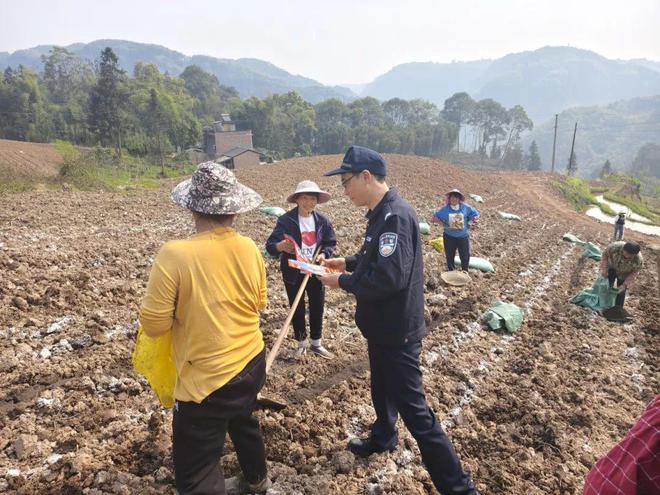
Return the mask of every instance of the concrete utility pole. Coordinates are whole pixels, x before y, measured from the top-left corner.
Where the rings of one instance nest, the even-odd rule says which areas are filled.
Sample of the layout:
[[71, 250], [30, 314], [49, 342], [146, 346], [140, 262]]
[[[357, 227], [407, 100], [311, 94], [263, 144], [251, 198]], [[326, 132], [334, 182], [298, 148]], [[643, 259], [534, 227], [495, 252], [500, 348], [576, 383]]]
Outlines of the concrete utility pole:
[[573, 159], [574, 155], [574, 147], [576, 135], [577, 127], [577, 121], [576, 121], [574, 129], [574, 133], [572, 141], [571, 152], [569, 158], [568, 171], [569, 175], [572, 174], [573, 170], [571, 168], [571, 163]]
[[551, 171], [554, 172], [555, 168], [555, 156], [556, 144], [557, 130], [558, 118], [558, 114], [556, 114], [555, 117], [554, 134], [553, 145], [552, 156], [552, 160]]

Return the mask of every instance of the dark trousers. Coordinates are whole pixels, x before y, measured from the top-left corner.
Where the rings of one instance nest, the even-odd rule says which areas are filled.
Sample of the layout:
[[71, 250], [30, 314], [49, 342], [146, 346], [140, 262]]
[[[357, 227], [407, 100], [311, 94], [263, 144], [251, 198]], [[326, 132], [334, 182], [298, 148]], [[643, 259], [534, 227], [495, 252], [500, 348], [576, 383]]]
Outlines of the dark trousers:
[[228, 433], [233, 443], [244, 477], [248, 482], [257, 483], [266, 477], [266, 467], [265, 448], [260, 428], [257, 420], [252, 414], [256, 404], [257, 394], [265, 382], [265, 352], [261, 351], [237, 376], [205, 398], [201, 403], [177, 401], [174, 408], [173, 425], [173, 453], [176, 487], [180, 495], [225, 495], [224, 475], [219, 463], [223, 453], [226, 434]]
[[[292, 320], [294, 331], [295, 339], [299, 341], [305, 340], [307, 334], [305, 322], [305, 295], [306, 293], [309, 305], [310, 335], [311, 339], [320, 339], [322, 334], [325, 288], [316, 277], [310, 277]], [[295, 284], [284, 283], [286, 290], [290, 306], [293, 304], [303, 279], [301, 277], [300, 281]]]
[[621, 224], [615, 223], [614, 228], [614, 240], [621, 240], [623, 239], [624, 229], [624, 224]]
[[[609, 286], [613, 288], [615, 281], [618, 288], [624, 283], [625, 279], [619, 277], [615, 268], [609, 268], [608, 271], [608, 276]], [[617, 296], [615, 301], [615, 305], [618, 306], [623, 307], [625, 300], [627, 289], [620, 292]]]
[[453, 237], [443, 233], [444, 246], [447, 262], [448, 270], [453, 271], [455, 268], [454, 261], [456, 253], [456, 250], [458, 250], [462, 270], [467, 271], [469, 266], [470, 252], [469, 237], [459, 238]]
[[425, 465], [435, 486], [442, 495], [476, 494], [475, 488], [469, 477], [464, 471], [452, 445], [426, 401], [423, 389], [422, 374], [419, 365], [419, 357], [422, 347], [421, 342], [417, 342], [395, 347], [383, 346], [369, 342], [368, 346], [371, 374], [371, 395], [377, 419], [372, 425], [371, 438], [378, 449], [388, 449], [397, 445], [396, 421], [399, 413], [405, 425], [417, 442]]

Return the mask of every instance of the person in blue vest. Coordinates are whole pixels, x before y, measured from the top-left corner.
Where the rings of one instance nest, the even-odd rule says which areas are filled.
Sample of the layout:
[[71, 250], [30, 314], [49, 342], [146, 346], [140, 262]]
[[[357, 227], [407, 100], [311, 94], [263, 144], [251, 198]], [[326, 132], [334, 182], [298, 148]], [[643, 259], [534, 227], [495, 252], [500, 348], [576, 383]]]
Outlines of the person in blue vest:
[[[290, 305], [292, 305], [302, 283], [304, 276], [300, 271], [287, 265], [289, 260], [296, 257], [294, 245], [285, 238], [285, 234], [294, 239], [305, 257], [311, 260], [318, 248], [320, 252], [316, 261], [331, 257], [336, 245], [335, 232], [329, 219], [315, 210], [317, 204], [327, 202], [330, 198], [330, 194], [320, 189], [315, 182], [307, 180], [299, 183], [295, 191], [287, 197], [287, 202], [298, 205], [279, 217], [273, 231], [266, 243], [266, 250], [272, 255], [280, 258], [280, 269]], [[309, 305], [310, 334], [311, 342], [307, 340], [307, 334], [305, 322], [305, 297], [301, 298], [293, 317], [294, 336], [298, 343], [297, 355], [301, 356], [309, 350], [317, 355], [330, 360], [333, 356], [322, 344], [322, 331], [324, 307], [324, 288], [316, 278], [310, 278], [305, 289]]]
[[361, 458], [375, 453], [395, 450], [398, 443], [396, 423], [399, 414], [417, 442], [425, 465], [436, 488], [444, 495], [473, 495], [477, 493], [470, 478], [464, 471], [452, 445], [426, 400], [419, 360], [423, 338], [427, 332], [424, 316], [424, 282], [422, 244], [417, 217], [412, 207], [393, 189], [386, 184], [386, 162], [380, 154], [368, 148], [352, 145], [347, 152], [340, 167], [325, 174], [329, 176], [340, 175], [345, 194], [357, 207], [367, 207], [367, 226], [363, 244], [356, 255], [343, 258], [325, 259], [324, 265], [340, 272], [318, 277], [322, 284], [333, 289], [340, 288], [356, 297], [355, 323], [367, 340], [371, 379], [371, 398], [377, 416], [368, 437], [350, 439], [348, 449]]
[[448, 270], [452, 272], [455, 268], [454, 262], [457, 249], [458, 251], [462, 270], [467, 271], [469, 267], [470, 255], [470, 246], [468, 229], [470, 225], [475, 226], [479, 219], [479, 212], [474, 208], [466, 203], [464, 195], [457, 189], [453, 189], [445, 194], [445, 205], [434, 213], [431, 221], [444, 227], [443, 235], [444, 247]]

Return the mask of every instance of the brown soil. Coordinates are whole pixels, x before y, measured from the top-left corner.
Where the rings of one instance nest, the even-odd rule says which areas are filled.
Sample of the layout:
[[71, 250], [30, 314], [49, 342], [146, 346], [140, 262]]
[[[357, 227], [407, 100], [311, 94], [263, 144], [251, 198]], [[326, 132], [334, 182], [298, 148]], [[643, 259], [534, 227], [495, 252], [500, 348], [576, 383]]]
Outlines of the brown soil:
[[[445, 191], [454, 187], [483, 196], [482, 221], [472, 234], [472, 254], [488, 258], [497, 267], [494, 274], [471, 273], [472, 284], [459, 288], [444, 287], [438, 277], [445, 263], [427, 242], [439, 233], [437, 226], [425, 240], [428, 335], [422, 355], [427, 396], [483, 494], [578, 494], [591, 464], [624, 435], [658, 389], [660, 308], [655, 264], [648, 262], [625, 306], [635, 319], [627, 325], [611, 323], [589, 311], [567, 303], [571, 295], [594, 281], [598, 263], [580, 257], [581, 249], [560, 239], [566, 231], [605, 246], [611, 228], [570, 210], [551, 187], [549, 175], [521, 173], [485, 173], [458, 169], [438, 160], [392, 155], [390, 181], [427, 221]], [[0, 196], [0, 490], [18, 493], [172, 493], [171, 412], [162, 410], [144, 380], [132, 371], [130, 359], [135, 337], [135, 321], [153, 258], [163, 241], [191, 234], [190, 214], [169, 203], [169, 182], [161, 190], [127, 193], [35, 192]], [[435, 494], [413, 440], [401, 424], [398, 450], [357, 461], [343, 450], [349, 437], [365, 434], [374, 416], [370, 401], [365, 343], [353, 323], [354, 298], [338, 290], [327, 296], [324, 339], [336, 359], [328, 361], [308, 356], [296, 362], [289, 339], [267, 382], [265, 394], [290, 401], [283, 412], [260, 411], [275, 490], [280, 494]], [[320, 176], [339, 162], [339, 156], [296, 159], [237, 172], [239, 179], [261, 192], [268, 205], [281, 206], [298, 181], [309, 177], [334, 194], [332, 200], [320, 208], [333, 220], [339, 239], [339, 255], [352, 254], [361, 243], [365, 214], [342, 196], [337, 180]], [[269, 347], [289, 310], [276, 261], [268, 259], [269, 304], [263, 315], [263, 330]], [[527, 316], [521, 329], [511, 336], [487, 331], [480, 320], [487, 307], [499, 299], [524, 307]], [[240, 217], [237, 228], [262, 246], [274, 224], [274, 218], [255, 212]], [[239, 470], [231, 450], [222, 460], [228, 476]], [[507, 222], [496, 215], [499, 209], [522, 216], [523, 222]], [[651, 238], [639, 235], [646, 256]]]
[[62, 157], [52, 144], [34, 143], [0, 139], [0, 176], [9, 177], [16, 176], [27, 177], [38, 180], [40, 178], [51, 178], [57, 176], [59, 170], [59, 166], [62, 162]]

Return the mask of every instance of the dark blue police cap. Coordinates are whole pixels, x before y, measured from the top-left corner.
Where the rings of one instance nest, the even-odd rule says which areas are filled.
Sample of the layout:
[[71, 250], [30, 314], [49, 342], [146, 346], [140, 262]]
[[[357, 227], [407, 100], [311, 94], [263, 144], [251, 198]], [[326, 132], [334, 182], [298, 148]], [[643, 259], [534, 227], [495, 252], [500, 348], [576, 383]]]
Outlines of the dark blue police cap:
[[340, 167], [324, 174], [324, 176], [332, 176], [347, 173], [357, 173], [366, 170], [375, 175], [386, 176], [386, 163], [383, 157], [377, 152], [368, 148], [354, 145], [349, 148], [344, 157], [343, 162]]

